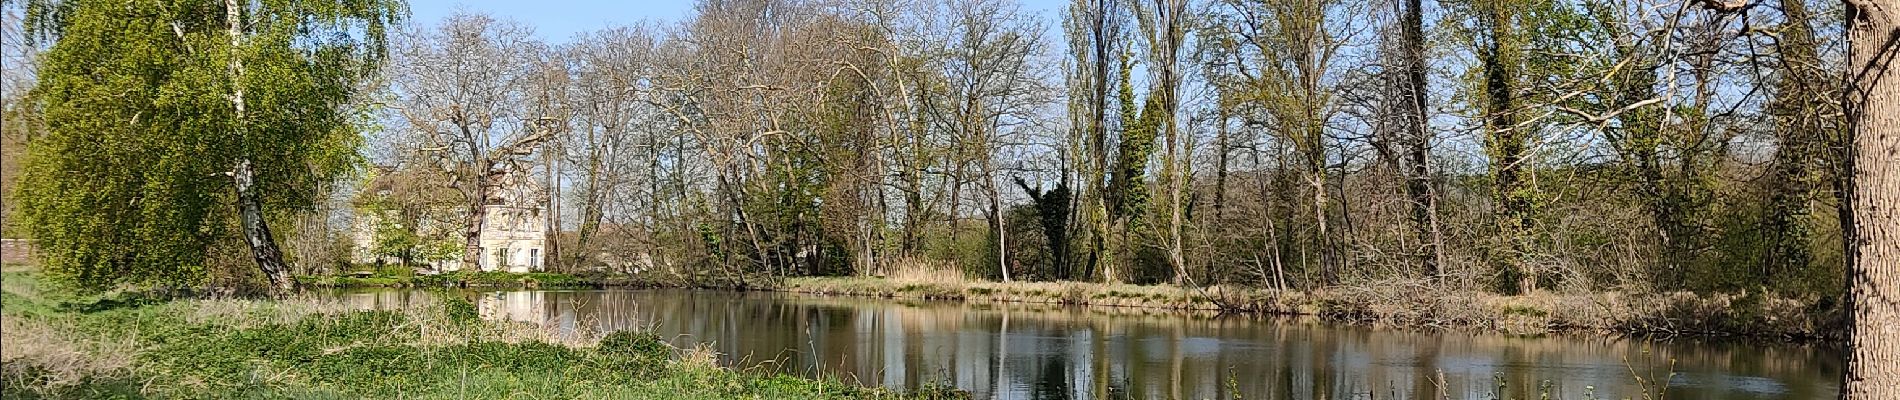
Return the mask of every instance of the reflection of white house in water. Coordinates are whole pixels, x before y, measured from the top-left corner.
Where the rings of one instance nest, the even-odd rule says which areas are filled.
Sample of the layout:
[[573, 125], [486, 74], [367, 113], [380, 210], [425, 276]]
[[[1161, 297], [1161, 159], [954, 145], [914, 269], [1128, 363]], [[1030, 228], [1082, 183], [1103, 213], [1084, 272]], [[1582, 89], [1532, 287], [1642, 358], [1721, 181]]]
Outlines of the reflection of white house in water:
[[547, 320], [546, 293], [537, 291], [522, 291], [518, 292], [499, 292], [485, 293], [480, 296], [477, 305], [478, 312], [482, 317], [490, 319], [525, 322], [535, 324], [544, 324]]

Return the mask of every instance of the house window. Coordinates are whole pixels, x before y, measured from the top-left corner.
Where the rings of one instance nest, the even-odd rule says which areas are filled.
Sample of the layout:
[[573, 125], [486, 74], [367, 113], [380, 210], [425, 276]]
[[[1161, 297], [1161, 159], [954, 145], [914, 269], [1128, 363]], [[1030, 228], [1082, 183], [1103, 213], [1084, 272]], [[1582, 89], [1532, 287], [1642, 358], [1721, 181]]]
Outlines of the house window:
[[529, 266], [532, 267], [540, 265], [540, 257], [538, 248], [533, 248], [535, 249], [530, 249]]
[[497, 268], [506, 268], [509, 264], [508, 253], [508, 249], [504, 247], [504, 248], [497, 249], [496, 265], [494, 266]]

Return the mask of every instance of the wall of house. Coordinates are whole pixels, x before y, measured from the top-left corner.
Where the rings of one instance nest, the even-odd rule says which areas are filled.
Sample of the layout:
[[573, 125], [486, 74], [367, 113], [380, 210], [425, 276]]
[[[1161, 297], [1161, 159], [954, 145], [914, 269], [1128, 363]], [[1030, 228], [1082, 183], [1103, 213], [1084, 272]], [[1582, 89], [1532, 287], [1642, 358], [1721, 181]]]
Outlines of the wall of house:
[[530, 272], [543, 270], [546, 249], [545, 244], [546, 223], [540, 208], [490, 205], [487, 211], [487, 222], [483, 227], [480, 238], [481, 244], [480, 268], [484, 271]]

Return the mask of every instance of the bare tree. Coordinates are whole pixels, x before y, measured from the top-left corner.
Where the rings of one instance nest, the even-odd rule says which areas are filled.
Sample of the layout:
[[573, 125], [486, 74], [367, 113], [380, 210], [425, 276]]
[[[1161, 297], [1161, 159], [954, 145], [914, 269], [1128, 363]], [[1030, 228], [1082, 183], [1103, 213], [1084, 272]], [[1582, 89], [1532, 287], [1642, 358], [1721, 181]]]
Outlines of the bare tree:
[[1068, 77], [1072, 136], [1069, 146], [1076, 149], [1072, 163], [1081, 182], [1082, 194], [1070, 208], [1074, 214], [1068, 218], [1081, 227], [1066, 248], [1081, 252], [1071, 257], [1083, 273], [1108, 282], [1118, 282], [1122, 279], [1116, 270], [1107, 238], [1110, 232], [1108, 175], [1110, 144], [1108, 133], [1110, 118], [1108, 107], [1116, 54], [1120, 54], [1122, 7], [1117, 0], [1074, 0], [1067, 9], [1067, 22], [1064, 27], [1068, 43], [1070, 58]]
[[[575, 70], [569, 93], [574, 112], [573, 126], [561, 139], [566, 161], [577, 169], [570, 173], [575, 179], [575, 201], [579, 205], [578, 222], [570, 263], [591, 264], [598, 246], [595, 242], [612, 209], [617, 220], [636, 225], [649, 234], [662, 229], [658, 224], [662, 213], [662, 202], [667, 200], [662, 173], [670, 167], [677, 169], [681, 165], [666, 162], [662, 150], [668, 147], [664, 131], [670, 121], [647, 103], [653, 69], [652, 53], [659, 41], [647, 26], [613, 28], [585, 34], [564, 49]], [[614, 253], [637, 251], [651, 256], [660, 254], [650, 235], [632, 238], [641, 242], [642, 249], [615, 249]]]
[[1183, 145], [1178, 117], [1181, 100], [1183, 73], [1179, 66], [1189, 30], [1188, 0], [1152, 0], [1152, 4], [1137, 2], [1136, 13], [1140, 28], [1147, 43], [1154, 89], [1151, 96], [1159, 96], [1161, 109], [1158, 121], [1166, 145], [1162, 159], [1162, 180], [1168, 195], [1165, 205], [1166, 229], [1164, 239], [1169, 261], [1175, 272], [1174, 280], [1176, 284], [1191, 283], [1183, 253], [1182, 232], [1184, 214], [1183, 194], [1189, 178], [1187, 157], [1181, 157], [1182, 152], [1192, 150]]
[[1430, 150], [1434, 137], [1429, 123], [1426, 46], [1424, 37], [1423, 0], [1405, 0], [1400, 3], [1400, 63], [1403, 67], [1402, 84], [1398, 91], [1403, 134], [1404, 160], [1407, 175], [1405, 190], [1411, 204], [1411, 221], [1421, 248], [1416, 252], [1424, 275], [1434, 280], [1439, 277], [1444, 260], [1442, 231], [1438, 219], [1438, 195], [1430, 167], [1431, 159]]
[[1341, 3], [1327, 1], [1275, 0], [1262, 3], [1234, 2], [1227, 3], [1237, 25], [1232, 27], [1232, 34], [1245, 49], [1233, 52], [1235, 72], [1243, 88], [1235, 100], [1258, 107], [1298, 156], [1312, 197], [1311, 211], [1319, 250], [1319, 263], [1324, 285], [1334, 283], [1343, 258], [1338, 249], [1328, 211], [1331, 203], [1326, 177], [1329, 155], [1325, 132], [1334, 112], [1334, 81], [1330, 76], [1336, 67], [1335, 61], [1348, 38], [1331, 19], [1337, 15], [1352, 15], [1351, 11], [1341, 12]]
[[391, 89], [399, 101], [395, 110], [420, 144], [415, 153], [431, 160], [447, 175], [447, 185], [461, 192], [467, 208], [464, 232], [466, 242], [461, 264], [468, 269], [479, 265], [481, 232], [486, 219], [487, 205], [496, 203], [503, 175], [514, 173], [527, 174], [526, 158], [553, 135], [542, 126], [545, 116], [525, 115], [531, 95], [530, 84], [545, 46], [532, 38], [529, 27], [479, 14], [457, 14], [446, 18], [436, 29], [410, 31], [395, 47]]
[[979, 187], [986, 196], [985, 217], [996, 253], [995, 263], [1004, 280], [1010, 280], [1007, 233], [1002, 196], [999, 185], [997, 154], [1005, 136], [1028, 125], [1039, 102], [1047, 101], [1040, 70], [1031, 64], [1041, 42], [1040, 33], [1044, 30], [1038, 22], [1023, 15], [1016, 5], [999, 0], [952, 0], [950, 7], [955, 34], [946, 59], [944, 74], [950, 84], [948, 90], [956, 99], [945, 122], [951, 127], [967, 158], [950, 160], [961, 171], [963, 163], [973, 163], [980, 176]]

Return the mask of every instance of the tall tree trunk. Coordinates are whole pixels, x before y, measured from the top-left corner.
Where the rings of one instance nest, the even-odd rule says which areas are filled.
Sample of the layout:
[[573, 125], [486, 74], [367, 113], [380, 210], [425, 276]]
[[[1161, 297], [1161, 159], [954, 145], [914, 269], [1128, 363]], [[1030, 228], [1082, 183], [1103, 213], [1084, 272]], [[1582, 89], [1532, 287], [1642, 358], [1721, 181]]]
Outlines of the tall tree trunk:
[[479, 160], [474, 163], [481, 169], [475, 174], [474, 182], [470, 183], [473, 187], [468, 191], [468, 215], [463, 227], [464, 245], [462, 260], [462, 265], [458, 268], [464, 270], [481, 271], [481, 232], [486, 220], [486, 204], [489, 182], [489, 169], [493, 168], [491, 163], [484, 160]]
[[989, 199], [988, 209], [990, 230], [995, 236], [996, 260], [1003, 282], [1010, 282], [1012, 279], [1008, 256], [1007, 227], [1001, 205], [1000, 192], [995, 182], [995, 176], [993, 168], [986, 168], [988, 171], [985, 186]]
[[1480, 18], [1490, 42], [1479, 53], [1484, 75], [1486, 138], [1493, 179], [1493, 194], [1497, 203], [1499, 232], [1509, 244], [1503, 261], [1518, 280], [1515, 284], [1516, 293], [1525, 294], [1535, 291], [1537, 274], [1525, 258], [1529, 249], [1530, 199], [1520, 174], [1525, 150], [1525, 130], [1517, 126], [1515, 91], [1517, 64], [1512, 11], [1509, 5], [1489, 4], [1481, 12]]
[[1405, 189], [1410, 203], [1412, 223], [1419, 243], [1418, 261], [1424, 274], [1428, 279], [1436, 280], [1440, 277], [1443, 253], [1441, 249], [1442, 240], [1437, 214], [1437, 197], [1428, 166], [1430, 161], [1429, 150], [1431, 139], [1426, 102], [1427, 90], [1424, 40], [1423, 35], [1422, 0], [1405, 0], [1403, 9], [1401, 35], [1405, 68], [1405, 82], [1402, 120], [1405, 132], [1405, 158], [1409, 168]]
[[[231, 172], [237, 196], [241, 228], [256, 263], [270, 282], [273, 295], [280, 296], [286, 295], [296, 290], [296, 283], [289, 275], [288, 268], [270, 230], [263, 214], [260, 196], [256, 189], [252, 160], [246, 156], [236, 162]], [[245, 92], [243, 88], [242, 39], [242, 5], [236, 0], [225, 0], [227, 29], [230, 46], [230, 57], [228, 66], [233, 93], [230, 97], [234, 110], [234, 135], [244, 140], [246, 123]]]
[[[588, 165], [585, 175], [583, 199], [577, 232], [574, 253], [569, 262], [579, 265], [588, 263], [589, 244], [598, 229], [603, 216], [601, 208], [602, 198], [600, 184], [602, 167], [601, 154], [593, 129], [588, 128], [587, 161]], [[649, 167], [648, 172], [653, 178], [648, 181], [650, 188], [648, 207], [649, 220], [657, 219], [657, 209], [653, 207], [661, 200], [657, 175], [659, 171], [655, 135], [648, 135]], [[655, 230], [650, 221], [647, 225], [649, 237]], [[613, 132], [611, 125], [607, 130]]]
[[949, 160], [957, 165], [951, 170], [949, 201], [945, 215], [947, 216], [950, 230], [949, 237], [952, 249], [959, 243], [961, 224], [959, 213], [962, 199], [963, 186], [965, 182], [964, 176], [965, 168], [965, 162], [958, 156], [954, 156]]
[[[923, 178], [927, 171], [930, 160], [927, 150], [928, 145], [927, 138], [928, 131], [924, 119], [920, 116], [925, 108], [927, 90], [919, 86], [914, 95], [915, 101], [908, 106], [909, 135], [911, 157], [904, 173], [905, 222], [902, 234], [902, 254], [907, 257], [916, 257], [920, 255], [922, 245], [921, 238], [924, 226], [928, 221], [923, 215], [928, 211], [923, 197], [924, 185]], [[921, 76], [916, 76], [914, 81], [922, 82]], [[900, 84], [898, 89], [903, 90], [907, 87]], [[921, 75], [914, 69], [913, 74]]]
[[1188, 178], [1186, 158], [1180, 156], [1182, 149], [1178, 115], [1180, 83], [1178, 63], [1185, 34], [1187, 4], [1186, 0], [1157, 0], [1154, 5], [1155, 31], [1150, 41], [1159, 69], [1159, 86], [1155, 94], [1160, 96], [1162, 109], [1158, 121], [1166, 146], [1164, 150], [1162, 174], [1166, 180], [1167, 200], [1165, 243], [1170, 265], [1174, 271], [1173, 284], [1180, 285], [1191, 282], [1186, 266], [1182, 241], [1183, 213], [1183, 186]]
[[1900, 65], [1900, 13], [1900, 0], [1848, 0], [1847, 22], [1850, 46], [1844, 106], [1854, 141], [1853, 215], [1848, 237], [1850, 333], [1848, 363], [1842, 394], [1843, 399], [1900, 399]]
[[1315, 145], [1311, 146], [1312, 151], [1308, 156], [1307, 174], [1308, 184], [1313, 191], [1313, 209], [1318, 237], [1317, 238], [1318, 253], [1322, 279], [1321, 286], [1330, 286], [1338, 282], [1337, 275], [1339, 271], [1335, 268], [1334, 245], [1328, 221], [1327, 208], [1329, 201], [1324, 162], [1324, 154], [1317, 144], [1319, 138], [1314, 136]]
[[1230, 161], [1230, 143], [1228, 122], [1229, 118], [1229, 111], [1226, 105], [1217, 105], [1216, 134], [1216, 142], [1215, 146], [1216, 160], [1213, 202], [1212, 206], [1215, 214], [1214, 221], [1221, 221], [1224, 217], [1224, 209], [1226, 205], [1226, 196], [1229, 165]]
[[559, 170], [558, 159], [554, 150], [555, 141], [544, 142], [543, 150], [543, 157], [546, 162], [547, 181], [545, 191], [545, 199], [546, 209], [544, 213], [545, 223], [543, 235], [544, 245], [539, 261], [542, 265], [529, 267], [544, 271], [551, 270], [551, 264], [556, 264], [555, 260], [559, 260], [559, 218], [560, 208], [558, 203], [559, 197], [559, 187], [558, 178]]
[[1110, 193], [1106, 173], [1110, 165], [1108, 158], [1107, 129], [1111, 56], [1114, 52], [1116, 19], [1120, 12], [1116, 8], [1117, 0], [1092, 0], [1091, 28], [1094, 74], [1090, 77], [1091, 91], [1090, 147], [1092, 151], [1093, 163], [1088, 184], [1081, 186], [1093, 190], [1093, 202], [1087, 205], [1092, 221], [1088, 262], [1098, 268], [1104, 282], [1119, 283], [1121, 279], [1116, 272], [1115, 262], [1108, 250], [1108, 236], [1112, 234], [1108, 197]]

